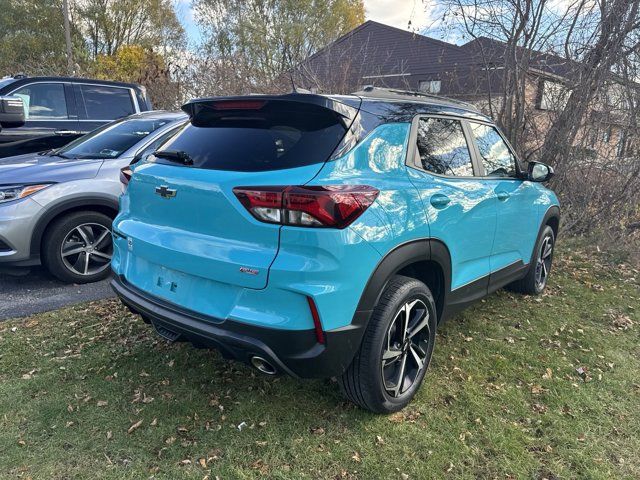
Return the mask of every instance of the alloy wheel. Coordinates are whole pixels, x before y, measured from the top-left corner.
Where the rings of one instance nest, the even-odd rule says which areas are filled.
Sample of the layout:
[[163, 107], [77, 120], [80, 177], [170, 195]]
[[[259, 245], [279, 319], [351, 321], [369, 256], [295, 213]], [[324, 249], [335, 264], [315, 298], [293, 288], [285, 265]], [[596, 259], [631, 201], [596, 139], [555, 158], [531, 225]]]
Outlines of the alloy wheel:
[[551, 266], [554, 243], [553, 237], [550, 235], [546, 235], [543, 240], [540, 249], [536, 265], [536, 272], [535, 277], [536, 287], [541, 291], [546, 285]]
[[73, 228], [65, 237], [61, 246], [61, 255], [64, 265], [72, 272], [78, 275], [89, 276], [98, 274], [109, 268], [113, 250], [110, 230], [106, 226], [96, 223], [86, 223]]
[[426, 304], [421, 300], [415, 299], [408, 302], [399, 310], [388, 328], [383, 344], [381, 372], [385, 390], [391, 397], [398, 398], [408, 391], [420, 377], [421, 372], [426, 368], [429, 348], [430, 331], [429, 324], [430, 315]]

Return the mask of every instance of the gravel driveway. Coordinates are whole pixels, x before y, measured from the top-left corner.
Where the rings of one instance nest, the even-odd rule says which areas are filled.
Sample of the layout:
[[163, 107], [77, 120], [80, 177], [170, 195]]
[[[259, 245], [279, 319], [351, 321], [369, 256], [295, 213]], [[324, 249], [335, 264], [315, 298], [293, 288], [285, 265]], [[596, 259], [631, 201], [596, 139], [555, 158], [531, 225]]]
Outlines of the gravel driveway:
[[97, 283], [82, 285], [67, 285], [59, 281], [50, 275], [42, 268], [34, 268], [26, 275], [16, 276], [0, 273], [0, 321], [10, 318], [20, 317], [56, 309], [77, 303], [105, 298], [115, 295], [109, 286], [108, 279]]

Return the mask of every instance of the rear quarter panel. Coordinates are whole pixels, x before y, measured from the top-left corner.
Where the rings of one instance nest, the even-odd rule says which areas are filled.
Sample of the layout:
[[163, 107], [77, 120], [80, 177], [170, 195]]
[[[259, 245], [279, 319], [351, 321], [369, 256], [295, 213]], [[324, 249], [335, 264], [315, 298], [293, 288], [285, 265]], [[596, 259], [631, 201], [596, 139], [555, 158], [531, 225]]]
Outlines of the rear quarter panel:
[[368, 280], [384, 255], [398, 245], [415, 239], [429, 237], [428, 224], [418, 192], [409, 180], [405, 163], [410, 127], [410, 123], [391, 123], [378, 126], [354, 148], [343, 156], [325, 164], [309, 185], [351, 184], [373, 186], [380, 191], [376, 200], [354, 223], [344, 230], [285, 227], [281, 229], [280, 250], [270, 270], [269, 288], [291, 289], [313, 297], [320, 313], [323, 328], [329, 330], [349, 325]]

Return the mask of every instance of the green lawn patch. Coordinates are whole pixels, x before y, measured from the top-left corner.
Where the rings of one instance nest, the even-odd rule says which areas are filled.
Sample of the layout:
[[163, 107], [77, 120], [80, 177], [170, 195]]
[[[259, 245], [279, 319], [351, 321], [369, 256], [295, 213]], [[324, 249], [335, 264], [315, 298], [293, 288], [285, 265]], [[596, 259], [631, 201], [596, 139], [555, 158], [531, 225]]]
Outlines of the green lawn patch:
[[433, 362], [416, 400], [404, 411], [391, 416], [375, 416], [344, 402], [333, 381], [299, 381], [285, 377], [265, 377], [240, 364], [223, 360], [216, 352], [195, 349], [187, 344], [168, 345], [137, 317], [132, 316], [114, 300], [87, 304], [0, 324], [0, 478], [210, 478], [483, 478], [640, 478], [640, 273], [628, 265], [608, 263], [602, 253], [561, 246], [547, 294], [536, 299], [501, 291], [443, 325], [439, 331]]

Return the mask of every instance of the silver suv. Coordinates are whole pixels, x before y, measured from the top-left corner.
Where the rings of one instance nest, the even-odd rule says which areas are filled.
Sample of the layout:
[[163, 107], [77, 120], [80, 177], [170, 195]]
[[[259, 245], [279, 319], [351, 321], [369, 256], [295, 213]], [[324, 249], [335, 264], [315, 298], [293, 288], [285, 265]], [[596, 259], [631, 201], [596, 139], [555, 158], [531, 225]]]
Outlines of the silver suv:
[[181, 113], [155, 111], [137, 114], [108, 124], [56, 150], [0, 159], [0, 269], [27, 267], [42, 264], [54, 275], [65, 282], [85, 283], [107, 278], [112, 251], [111, 223], [118, 210], [118, 200], [122, 187], [120, 180], [121, 170], [153, 151], [185, 124], [187, 117]]

